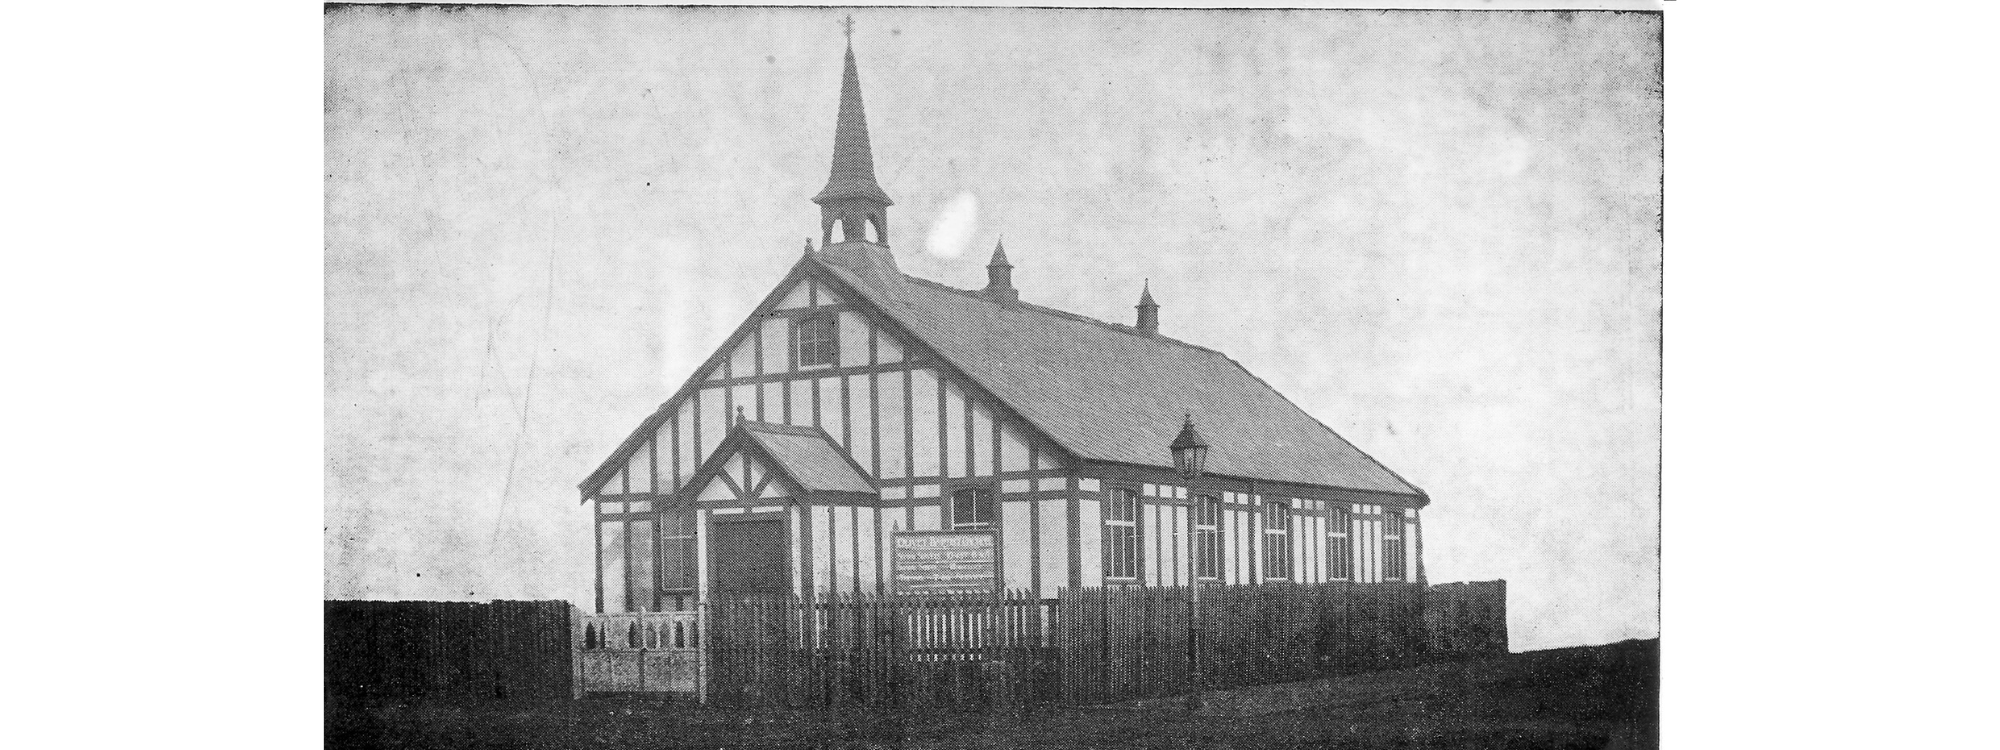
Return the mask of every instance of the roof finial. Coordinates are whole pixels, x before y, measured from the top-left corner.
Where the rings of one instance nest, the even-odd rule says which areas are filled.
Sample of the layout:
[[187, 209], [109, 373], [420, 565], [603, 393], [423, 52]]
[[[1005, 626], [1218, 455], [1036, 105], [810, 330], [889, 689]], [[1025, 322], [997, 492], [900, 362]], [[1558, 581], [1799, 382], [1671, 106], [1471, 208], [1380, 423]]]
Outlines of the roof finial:
[[851, 14], [847, 15], [842, 23], [848, 46], [851, 47], [854, 24], [854, 20]]
[[1155, 335], [1158, 331], [1158, 311], [1159, 305], [1155, 302], [1150, 294], [1150, 281], [1148, 277], [1142, 290], [1142, 296], [1137, 308], [1138, 312], [1136, 329], [1141, 333], [1147, 335]]
[[990, 298], [1003, 302], [1012, 302], [1018, 300], [1020, 294], [1012, 287], [1011, 280], [1012, 265], [1008, 260], [1004, 250], [1004, 241], [999, 241], [988, 265], [988, 284], [984, 291]]
[[811, 237], [806, 237], [804, 245], [804, 254], [808, 256], [812, 255], [814, 251], [813, 243]]
[[745, 422], [746, 418], [744, 412], [744, 407], [740, 405], [735, 407], [736, 415], [736, 423], [741, 424]]

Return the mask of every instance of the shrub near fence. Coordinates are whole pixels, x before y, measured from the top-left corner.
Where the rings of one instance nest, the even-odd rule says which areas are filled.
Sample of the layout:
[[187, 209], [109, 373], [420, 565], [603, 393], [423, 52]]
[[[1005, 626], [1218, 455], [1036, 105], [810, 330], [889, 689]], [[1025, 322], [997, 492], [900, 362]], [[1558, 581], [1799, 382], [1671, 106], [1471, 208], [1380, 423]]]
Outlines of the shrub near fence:
[[496, 601], [488, 603], [404, 601], [325, 601], [324, 606], [324, 689], [328, 700], [396, 698], [498, 699], [571, 697], [573, 681], [572, 605], [562, 601]]
[[1190, 587], [1064, 588], [1056, 600], [1038, 600], [1021, 591], [997, 597], [902, 598], [850, 594], [823, 600], [765, 599], [716, 602], [709, 605], [709, 694], [713, 701], [734, 705], [984, 709], [1053, 703], [1092, 704], [1337, 675], [1405, 666], [1425, 657], [1435, 642], [1434, 628], [1481, 635], [1477, 639], [1449, 636], [1455, 654], [1492, 651], [1492, 612], [1499, 612], [1499, 650], [1504, 651], [1504, 589], [1486, 585], [1434, 600], [1467, 603], [1431, 617], [1424, 585], [1331, 583], [1203, 587], [1198, 605]]

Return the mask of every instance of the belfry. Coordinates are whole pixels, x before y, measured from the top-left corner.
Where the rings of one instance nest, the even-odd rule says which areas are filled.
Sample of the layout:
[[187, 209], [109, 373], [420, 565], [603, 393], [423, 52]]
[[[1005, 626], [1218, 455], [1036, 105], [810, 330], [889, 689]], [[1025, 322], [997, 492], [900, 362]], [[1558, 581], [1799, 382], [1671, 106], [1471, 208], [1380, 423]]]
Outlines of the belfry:
[[[822, 247], [840, 242], [868, 241], [887, 247], [888, 241], [886, 208], [894, 204], [876, 181], [870, 142], [852, 42], [852, 18], [847, 21], [848, 38], [830, 174], [825, 187], [811, 199], [821, 207]], [[842, 231], [837, 241], [833, 233], [837, 224]], [[871, 228], [872, 236], [865, 234]]]

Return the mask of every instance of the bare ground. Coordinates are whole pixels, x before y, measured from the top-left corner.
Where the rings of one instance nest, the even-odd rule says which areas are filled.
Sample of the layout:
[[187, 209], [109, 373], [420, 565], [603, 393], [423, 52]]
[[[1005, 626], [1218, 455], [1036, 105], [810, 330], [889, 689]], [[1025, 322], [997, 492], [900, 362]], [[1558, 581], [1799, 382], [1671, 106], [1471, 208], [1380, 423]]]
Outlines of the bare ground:
[[1138, 701], [1106, 707], [1054, 709], [1023, 716], [938, 715], [901, 718], [857, 713], [830, 715], [801, 712], [747, 712], [641, 700], [594, 700], [546, 703], [328, 705], [326, 747], [459, 748], [928, 748], [1652, 748], [1658, 745], [1658, 639], [1507, 655], [1479, 661], [1437, 664], [1397, 671], [1211, 693], [1196, 710], [1183, 699]]

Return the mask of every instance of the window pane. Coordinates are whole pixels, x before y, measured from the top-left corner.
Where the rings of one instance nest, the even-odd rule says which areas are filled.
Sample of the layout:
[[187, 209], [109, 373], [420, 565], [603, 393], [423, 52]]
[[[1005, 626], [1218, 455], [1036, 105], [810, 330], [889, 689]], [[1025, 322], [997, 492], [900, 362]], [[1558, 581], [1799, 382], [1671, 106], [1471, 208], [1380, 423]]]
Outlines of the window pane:
[[626, 611], [624, 523], [619, 522], [600, 523], [600, 551], [602, 566], [600, 573], [600, 580], [603, 590], [603, 612], [614, 613]]
[[632, 596], [632, 608], [644, 611], [657, 609], [655, 598], [653, 556], [654, 548], [653, 525], [652, 521], [637, 521], [630, 524], [629, 541], [631, 552], [629, 564]]

